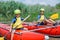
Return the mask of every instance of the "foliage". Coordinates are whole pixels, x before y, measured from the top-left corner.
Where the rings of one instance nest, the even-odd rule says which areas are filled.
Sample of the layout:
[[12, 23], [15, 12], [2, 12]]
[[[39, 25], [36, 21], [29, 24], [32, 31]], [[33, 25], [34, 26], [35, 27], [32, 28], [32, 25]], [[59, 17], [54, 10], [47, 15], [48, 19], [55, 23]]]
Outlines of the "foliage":
[[[16, 9], [20, 9], [21, 11], [21, 16], [24, 18], [28, 15], [30, 14], [32, 16], [26, 21], [32, 21], [37, 20], [37, 16], [40, 12], [40, 8], [45, 8], [45, 15], [47, 18], [51, 15], [53, 14], [51, 13], [58, 12], [60, 15], [59, 9], [60, 11], [60, 3], [53, 7], [52, 8], [49, 4], [48, 6], [42, 5], [36, 4], [38, 5], [27, 5], [20, 2], [19, 4], [19, 2], [11, 1], [8, 1], [4, 2], [0, 2], [0, 21], [11, 21], [11, 20], [14, 16], [14, 10]], [[56, 10], [57, 10], [57, 11], [56, 12]], [[59, 17], [59, 19], [60, 19], [60, 18]]]

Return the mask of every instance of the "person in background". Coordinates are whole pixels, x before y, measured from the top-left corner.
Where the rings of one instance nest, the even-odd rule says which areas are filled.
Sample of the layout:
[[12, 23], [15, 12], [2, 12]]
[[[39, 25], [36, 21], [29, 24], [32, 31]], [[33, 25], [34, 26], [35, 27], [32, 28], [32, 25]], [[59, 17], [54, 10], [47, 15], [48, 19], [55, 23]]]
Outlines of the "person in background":
[[44, 25], [45, 23], [44, 22], [46, 18], [44, 14], [45, 11], [42, 7], [40, 10], [40, 15], [38, 15], [38, 18], [37, 25]]
[[58, 14], [54, 14], [50, 17], [47, 19], [44, 14], [45, 11], [42, 7], [40, 10], [40, 15], [38, 15], [38, 18], [37, 25], [47, 25], [52, 26], [56, 24], [56, 22], [52, 19], [54, 19], [58, 18]]

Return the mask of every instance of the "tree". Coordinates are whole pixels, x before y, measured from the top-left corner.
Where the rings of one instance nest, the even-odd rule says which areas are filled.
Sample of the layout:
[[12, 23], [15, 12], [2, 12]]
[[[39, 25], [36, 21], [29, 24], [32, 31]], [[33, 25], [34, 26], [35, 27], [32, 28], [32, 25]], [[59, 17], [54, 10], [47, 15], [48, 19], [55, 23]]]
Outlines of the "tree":
[[57, 5], [56, 3], [56, 8], [59, 9], [60, 9], [60, 3], [58, 3]]

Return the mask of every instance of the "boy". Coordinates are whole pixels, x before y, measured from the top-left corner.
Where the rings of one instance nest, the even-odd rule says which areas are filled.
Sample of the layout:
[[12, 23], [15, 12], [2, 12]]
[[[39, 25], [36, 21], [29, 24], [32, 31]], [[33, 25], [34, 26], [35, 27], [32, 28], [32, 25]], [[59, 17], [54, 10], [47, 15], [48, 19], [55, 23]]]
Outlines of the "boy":
[[44, 15], [44, 11], [45, 11], [42, 7], [40, 10], [40, 15], [38, 15], [38, 22], [37, 20], [38, 24], [36, 25], [44, 25], [44, 20], [46, 19]]
[[23, 20], [20, 16], [21, 11], [18, 9], [17, 8], [14, 12], [15, 16], [13, 19], [11, 25], [13, 30], [14, 29], [18, 29], [23, 30], [22, 20]]

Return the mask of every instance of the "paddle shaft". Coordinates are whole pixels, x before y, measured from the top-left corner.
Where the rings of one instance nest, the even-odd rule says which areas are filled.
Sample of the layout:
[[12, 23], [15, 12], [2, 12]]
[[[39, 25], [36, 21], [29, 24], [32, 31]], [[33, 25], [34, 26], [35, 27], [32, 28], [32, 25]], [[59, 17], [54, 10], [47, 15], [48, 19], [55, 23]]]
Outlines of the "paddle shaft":
[[29, 15], [22, 21], [23, 22], [19, 24], [13, 29], [15, 29], [26, 20], [31, 16]]

